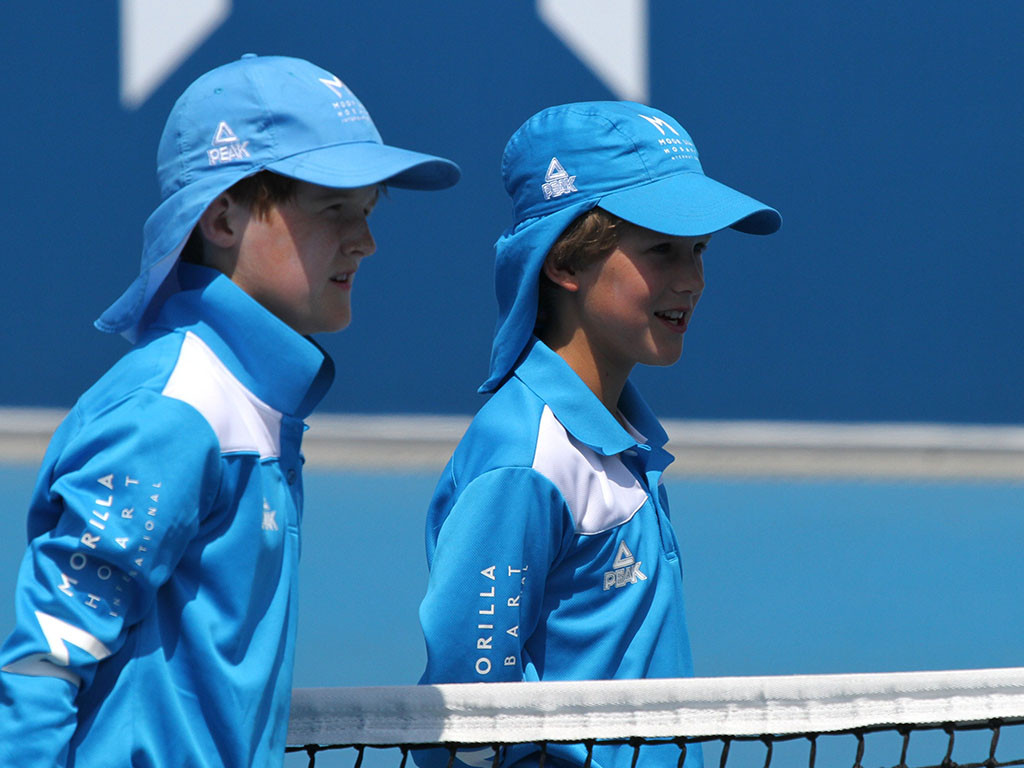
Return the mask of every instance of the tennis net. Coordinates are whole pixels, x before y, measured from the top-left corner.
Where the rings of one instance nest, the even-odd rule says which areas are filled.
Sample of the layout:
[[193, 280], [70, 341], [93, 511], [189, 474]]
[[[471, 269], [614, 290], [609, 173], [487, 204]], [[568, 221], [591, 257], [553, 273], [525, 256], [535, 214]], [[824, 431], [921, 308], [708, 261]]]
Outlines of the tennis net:
[[420, 766], [507, 766], [528, 756], [527, 765], [636, 767], [700, 765], [702, 751], [705, 768], [773, 768], [798, 767], [999, 768], [1024, 764], [1024, 668], [902, 673], [564, 682], [466, 684], [364, 688], [307, 688], [294, 691], [287, 750], [307, 753], [310, 767], [327, 751], [343, 750], [354, 768], [366, 765]]

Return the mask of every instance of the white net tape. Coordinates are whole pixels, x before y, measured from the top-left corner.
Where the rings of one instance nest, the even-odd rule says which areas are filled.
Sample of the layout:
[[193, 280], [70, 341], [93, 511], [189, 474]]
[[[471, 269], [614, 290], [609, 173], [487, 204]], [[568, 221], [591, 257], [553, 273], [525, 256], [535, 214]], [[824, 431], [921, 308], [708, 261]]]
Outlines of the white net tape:
[[377, 745], [446, 743], [485, 744], [631, 737], [730, 736], [818, 732], [823, 733], [890, 724], [966, 723], [1024, 716], [1024, 668], [902, 673], [524, 683], [493, 683], [365, 688], [315, 688], [295, 690], [288, 741], [289, 745], [321, 744], [354, 744]]

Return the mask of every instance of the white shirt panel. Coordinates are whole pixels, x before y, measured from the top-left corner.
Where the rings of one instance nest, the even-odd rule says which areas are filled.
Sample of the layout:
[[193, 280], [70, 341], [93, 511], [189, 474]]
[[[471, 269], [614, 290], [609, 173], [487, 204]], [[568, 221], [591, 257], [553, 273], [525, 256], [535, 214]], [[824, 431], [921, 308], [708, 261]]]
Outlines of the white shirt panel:
[[280, 427], [282, 414], [262, 401], [239, 381], [222, 362], [208, 345], [192, 332], [187, 332], [178, 360], [162, 394], [190, 404], [206, 418], [220, 441], [222, 453], [247, 452], [257, 451], [261, 459], [280, 457]]
[[583, 534], [594, 534], [606, 531], [630, 520], [647, 500], [647, 494], [640, 483], [623, 464], [618, 456], [602, 456], [571, 436], [557, 419], [546, 404], [540, 419], [537, 445], [532, 467], [552, 481], [563, 495], [574, 519], [577, 532]]

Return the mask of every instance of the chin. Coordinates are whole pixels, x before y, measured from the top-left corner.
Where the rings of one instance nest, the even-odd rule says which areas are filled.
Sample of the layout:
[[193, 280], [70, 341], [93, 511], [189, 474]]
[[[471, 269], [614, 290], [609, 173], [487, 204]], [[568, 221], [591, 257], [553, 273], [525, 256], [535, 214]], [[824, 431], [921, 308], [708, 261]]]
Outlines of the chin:
[[342, 317], [338, 317], [327, 320], [323, 323], [320, 332], [323, 333], [335, 333], [345, 329], [351, 324], [351, 316], [347, 314]]
[[673, 365], [678, 362], [681, 357], [682, 351], [681, 343], [678, 347], [656, 350], [649, 360], [644, 361], [647, 365], [654, 366], [664, 367]]

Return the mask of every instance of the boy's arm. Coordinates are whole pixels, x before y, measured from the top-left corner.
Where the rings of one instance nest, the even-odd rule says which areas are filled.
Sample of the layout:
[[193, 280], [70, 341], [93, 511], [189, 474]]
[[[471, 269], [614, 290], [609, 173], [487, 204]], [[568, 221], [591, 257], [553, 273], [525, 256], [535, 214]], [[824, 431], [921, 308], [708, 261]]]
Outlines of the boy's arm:
[[571, 533], [571, 520], [560, 493], [550, 481], [530, 468], [496, 469], [476, 478], [463, 490], [437, 535], [427, 592], [419, 611], [429, 659], [421, 683], [519, 681], [530, 675], [524, 648], [545, 613], [545, 585], [550, 566], [557, 560], [567, 528]]
[[157, 396], [127, 402], [78, 429], [72, 417], [55, 439], [38, 483], [29, 520], [29, 545], [20, 569], [16, 593], [16, 626], [0, 651], [0, 765], [63, 766], [77, 722], [77, 696], [94, 682], [98, 668], [123, 647], [129, 630], [151, 609], [157, 589], [168, 579], [199, 526], [201, 510], [212, 502], [219, 476], [219, 450], [211, 429], [195, 410], [177, 401]]

